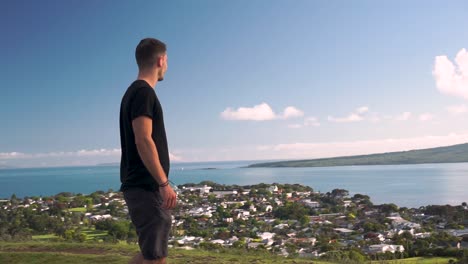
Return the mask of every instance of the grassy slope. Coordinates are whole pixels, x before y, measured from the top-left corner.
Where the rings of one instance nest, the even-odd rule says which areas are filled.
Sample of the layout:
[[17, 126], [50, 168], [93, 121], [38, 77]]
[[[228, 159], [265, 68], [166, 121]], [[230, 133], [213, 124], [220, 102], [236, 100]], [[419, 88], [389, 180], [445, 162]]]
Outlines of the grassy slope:
[[253, 164], [248, 167], [316, 167], [339, 166], [362, 165], [384, 165], [407, 164], [440, 163], [447, 163], [468, 162], [468, 143], [457, 145], [427, 149], [406, 151], [366, 155], [351, 156], [331, 158], [305, 160], [285, 161]]
[[[52, 242], [44, 243], [36, 242], [14, 243], [0, 242], [0, 263], [68, 263], [72, 264], [85, 263], [127, 263], [130, 258], [139, 251], [137, 245], [117, 244], [75, 243], [60, 243]], [[234, 251], [226, 253], [218, 253], [210, 251], [196, 250], [170, 249], [170, 264], [176, 264], [189, 263], [198, 264], [221, 263], [219, 264], [232, 263], [283, 263], [287, 264], [298, 263], [312, 263], [312, 261], [299, 259], [286, 259], [282, 257], [265, 254], [258, 255], [253, 252], [238, 252]], [[314, 262], [313, 263], [325, 263], [326, 262]]]
[[[87, 235], [87, 237], [86, 241], [93, 242], [99, 242], [99, 239], [100, 240], [107, 235], [107, 231], [96, 230], [95, 228], [83, 228], [81, 232]], [[47, 242], [47, 241], [51, 242], [55, 242], [61, 240], [59, 239], [61, 238], [56, 235], [52, 234], [49, 234], [45, 235], [36, 235], [32, 236], [33, 241], [41, 242]]]
[[[0, 242], [0, 263], [15, 263], [19, 264], [52, 263], [50, 264], [61, 263], [77, 264], [86, 263], [110, 263], [122, 264], [127, 263], [130, 258], [139, 251], [137, 245], [118, 244], [114, 245], [110, 244], [82, 243], [62, 243], [50, 242], [46, 243], [34, 242], [16, 243]], [[244, 252], [234, 251], [226, 253], [219, 253], [200, 250], [193, 250], [171, 249], [169, 259], [171, 264], [184, 264], [188, 263], [197, 264], [204, 264], [217, 263], [221, 264], [234, 263], [263, 263], [292, 264], [311, 263], [322, 264], [327, 263], [301, 259], [288, 259], [280, 257], [262, 254], [257, 254], [254, 252]], [[448, 263], [449, 258], [434, 258], [430, 259], [415, 258], [411, 259], [401, 260], [397, 262], [387, 262], [390, 264], [436, 264]], [[374, 263], [382, 263], [380, 262], [371, 262]]]

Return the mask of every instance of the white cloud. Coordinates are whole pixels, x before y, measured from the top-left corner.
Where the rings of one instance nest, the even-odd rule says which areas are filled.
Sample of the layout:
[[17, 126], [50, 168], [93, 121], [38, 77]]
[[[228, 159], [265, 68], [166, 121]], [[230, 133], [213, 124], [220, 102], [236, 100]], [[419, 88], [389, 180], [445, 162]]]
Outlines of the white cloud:
[[455, 115], [460, 114], [462, 114], [468, 112], [468, 107], [465, 105], [451, 105], [453, 106], [449, 106], [446, 108], [448, 112]]
[[183, 161], [183, 158], [180, 156], [176, 155], [172, 153], [169, 153], [170, 160], [173, 161]]
[[[49, 158], [53, 158], [76, 157], [105, 157], [110, 156], [121, 157], [121, 148], [107, 149], [102, 148], [102, 149], [87, 150], [85, 149], [80, 150], [71, 152], [59, 152], [37, 153], [24, 153], [18, 152], [0, 153], [0, 160], [15, 159], [28, 159]], [[171, 160], [178, 161], [183, 160], [180, 156], [169, 153]]]
[[381, 121], [381, 118], [379, 114], [377, 113], [371, 113], [369, 119], [371, 122], [376, 123]]
[[363, 119], [363, 117], [358, 114], [352, 113], [346, 117], [338, 118], [336, 118], [332, 116], [328, 116], [328, 120], [332, 122], [340, 123], [355, 122], [362, 121]]
[[452, 133], [444, 135], [423, 135], [415, 137], [399, 138], [388, 138], [367, 140], [320, 142], [304, 142], [262, 145], [241, 145], [229, 146], [221, 148], [181, 149], [177, 151], [184, 154], [184, 161], [216, 161], [239, 160], [270, 160], [303, 159], [323, 158], [330, 157], [367, 154], [429, 148], [459, 144], [468, 142], [468, 131], [461, 133]]
[[117, 149], [103, 149], [85, 150], [85, 149], [72, 152], [59, 152], [37, 153], [24, 153], [16, 152], [4, 153], [0, 153], [0, 159], [33, 159], [37, 158], [60, 157], [83, 157], [87, 156], [91, 157], [104, 156], [120, 156], [122, 150], [115, 148]]
[[121, 149], [102, 149], [88, 150], [82, 149], [84, 150], [80, 150], [75, 154], [78, 156], [105, 156], [120, 155], [121, 153]]
[[257, 151], [265, 153], [266, 155], [256, 154], [263, 159], [293, 159], [320, 158], [342, 156], [367, 154], [409, 150], [416, 149], [420, 149], [459, 144], [468, 142], [468, 133], [461, 134], [451, 133], [447, 135], [437, 136], [425, 136], [406, 138], [391, 138], [376, 140], [362, 140], [354, 141], [328, 142], [308, 143], [304, 142], [270, 145], [265, 145], [256, 148]]
[[410, 119], [412, 115], [411, 112], [405, 112], [395, 117], [395, 120], [398, 121], [406, 121]]
[[272, 120], [276, 118], [275, 114], [269, 105], [265, 103], [262, 103], [251, 108], [243, 107], [238, 108], [237, 110], [233, 110], [232, 108], [228, 108], [221, 113], [221, 117], [226, 120], [252, 120], [257, 121]]
[[301, 117], [305, 114], [302, 111], [292, 106], [288, 106], [290, 107], [286, 107], [281, 118], [285, 119], [299, 117]]
[[312, 126], [317, 127], [321, 125], [317, 118], [315, 117], [310, 117], [305, 120], [305, 126]]
[[241, 120], [262, 121], [280, 119], [287, 119], [301, 117], [305, 114], [302, 111], [292, 106], [286, 107], [281, 115], [277, 115], [267, 103], [263, 103], [252, 107], [242, 107], [235, 109], [230, 108], [226, 108], [221, 114], [221, 118], [225, 120]]
[[[58, 166], [93, 165], [103, 163], [112, 163], [119, 162], [121, 157], [121, 149], [117, 148], [111, 149], [94, 149], [90, 150], [82, 149], [82, 150], [66, 152], [62, 151], [57, 152], [37, 153], [6, 152], [0, 153], [0, 164], [5, 165], [10, 165], [16, 167], [33, 167]], [[169, 154], [172, 163], [185, 160], [178, 154], [170, 153]]]
[[425, 114], [421, 114], [419, 117], [419, 120], [423, 122], [430, 121], [434, 119], [434, 116], [430, 113], [423, 113]]
[[369, 111], [369, 107], [365, 106], [361, 106], [363, 107], [359, 107], [357, 110], [356, 108], [356, 111], [358, 114], [363, 114]]
[[297, 124], [291, 124], [287, 126], [290, 128], [297, 129], [299, 128], [311, 126], [317, 127], [321, 125], [317, 118], [315, 117], [309, 117], [303, 120], [305, 121], [301, 124], [295, 123]]
[[435, 62], [433, 71], [433, 75], [436, 81], [436, 85], [440, 92], [445, 94], [462, 97], [468, 100], [468, 52], [463, 47], [457, 54], [455, 58], [455, 65], [444, 55], [435, 57]]
[[365, 106], [364, 106], [357, 108], [354, 112], [345, 117], [338, 117], [328, 116], [328, 121], [338, 123], [343, 123], [356, 122], [363, 121], [364, 119], [364, 115], [369, 112], [369, 107]]
[[301, 124], [289, 124], [288, 127], [291, 128], [296, 129], [301, 128], [305, 125]]
[[0, 153], [0, 160], [3, 159], [15, 159], [24, 157], [25, 155], [24, 153], [16, 152], [2, 152], [4, 153]]

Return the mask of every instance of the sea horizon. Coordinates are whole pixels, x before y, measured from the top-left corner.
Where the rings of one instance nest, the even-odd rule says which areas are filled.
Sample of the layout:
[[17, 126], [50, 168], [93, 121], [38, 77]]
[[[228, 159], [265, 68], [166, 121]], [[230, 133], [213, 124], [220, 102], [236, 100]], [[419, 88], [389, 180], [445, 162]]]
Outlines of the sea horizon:
[[[199, 183], [203, 181], [212, 181], [220, 184], [233, 185], [248, 185], [262, 183], [281, 183], [300, 184], [312, 187], [314, 191], [329, 192], [335, 189], [346, 189], [353, 195], [358, 193], [368, 195], [375, 204], [393, 203], [399, 206], [412, 207], [418, 207], [433, 204], [445, 204], [458, 205], [468, 200], [468, 196], [462, 186], [468, 186], [468, 163], [460, 163], [401, 165], [377, 165], [355, 166], [283, 168], [245, 168], [253, 161], [222, 161], [220, 162], [180, 162], [171, 164], [169, 179], [178, 185], [189, 183]], [[106, 191], [110, 189], [118, 191], [120, 186], [119, 165], [112, 166], [84, 166], [64, 167], [0, 169], [0, 198], [9, 198], [14, 193], [17, 197], [32, 196], [49, 196], [64, 192], [88, 194], [99, 190]]]
[[[74, 168], [87, 167], [110, 166], [119, 166], [121, 162], [113, 162], [109, 163], [86, 164], [80, 165], [62, 165], [52, 166], [30, 166], [20, 167], [16, 166], [0, 167], [0, 170], [28, 169], [37, 169], [60, 168]], [[255, 163], [271, 162], [282, 161], [293, 161], [297, 159], [273, 159], [275, 160], [269, 159], [259, 160], [234, 160], [212, 161], [171, 161], [171, 167], [176, 165], [185, 164], [204, 164], [227, 163], [242, 163], [246, 162]]]

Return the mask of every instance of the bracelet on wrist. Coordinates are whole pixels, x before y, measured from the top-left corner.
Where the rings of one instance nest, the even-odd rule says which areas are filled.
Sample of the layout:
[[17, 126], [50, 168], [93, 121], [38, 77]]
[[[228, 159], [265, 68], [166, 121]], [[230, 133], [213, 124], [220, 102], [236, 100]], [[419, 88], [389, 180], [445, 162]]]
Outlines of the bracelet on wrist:
[[167, 180], [167, 181], [161, 184], [159, 184], [159, 187], [165, 187], [169, 185], [169, 180]]

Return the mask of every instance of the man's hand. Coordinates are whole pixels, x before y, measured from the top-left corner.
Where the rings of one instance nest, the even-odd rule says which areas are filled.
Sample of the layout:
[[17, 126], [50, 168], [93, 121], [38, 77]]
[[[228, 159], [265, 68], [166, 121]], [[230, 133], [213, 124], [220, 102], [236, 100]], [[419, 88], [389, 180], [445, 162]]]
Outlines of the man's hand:
[[177, 198], [176, 194], [170, 185], [166, 185], [168, 186], [160, 187], [159, 186], [159, 190], [163, 201], [162, 206], [163, 209], [172, 209], [175, 207]]

